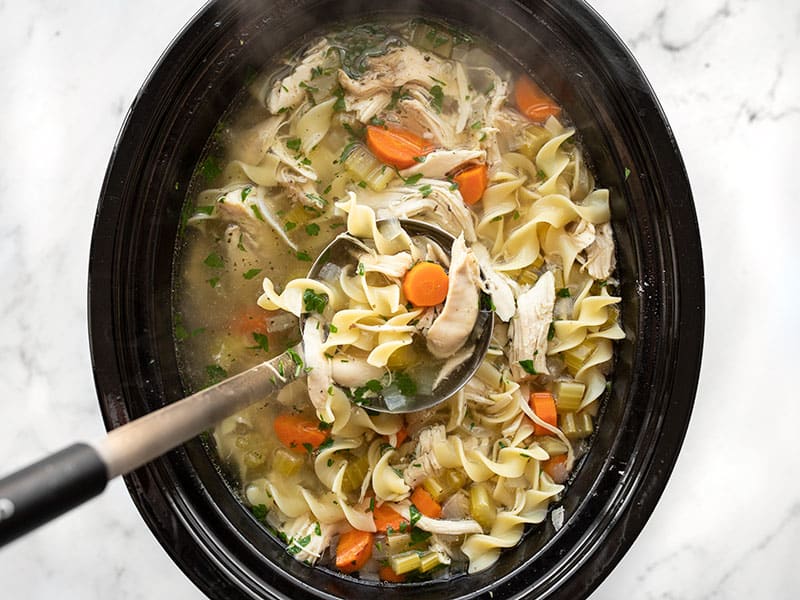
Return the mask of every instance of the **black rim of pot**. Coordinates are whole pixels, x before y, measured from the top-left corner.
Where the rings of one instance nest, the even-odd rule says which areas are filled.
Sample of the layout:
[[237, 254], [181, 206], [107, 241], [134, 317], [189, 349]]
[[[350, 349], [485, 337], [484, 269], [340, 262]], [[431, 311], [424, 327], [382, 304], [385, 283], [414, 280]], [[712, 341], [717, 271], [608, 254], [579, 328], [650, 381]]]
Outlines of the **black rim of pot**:
[[[592, 9], [578, 1], [565, 8], [555, 1], [528, 3], [475, 1], [459, 20], [450, 16], [458, 2], [451, 0], [424, 8], [426, 13], [458, 22], [494, 40], [499, 35], [525, 43], [525, 25], [538, 24], [562, 40], [546, 49], [561, 66], [570, 65], [604, 85], [585, 105], [598, 111], [598, 128], [593, 126], [590, 115], [572, 114], [591, 151], [590, 139], [625, 139], [597, 162], [606, 166], [599, 178], [616, 192], [612, 207], [620, 248], [624, 328], [632, 334], [621, 349], [612, 397], [607, 401], [594, 444], [611, 450], [580, 470], [564, 501], [568, 521], [558, 533], [547, 520], [535, 535], [530, 556], [507, 550], [504, 569], [448, 582], [414, 585], [417, 597], [524, 597], [586, 597], [607, 575], [638, 535], [666, 485], [687, 428], [697, 384], [703, 340], [704, 302], [702, 258], [698, 230], [688, 179], [668, 123], [644, 75], [621, 41]], [[170, 300], [171, 273], [164, 270], [165, 253], [172, 254], [183, 195], [210, 128], [191, 130], [190, 122], [215, 123], [246, 76], [241, 54], [250, 51], [257, 38], [277, 25], [300, 32], [331, 16], [329, 1], [275, 2], [268, 6], [240, 1], [210, 3], [187, 25], [150, 74], [129, 113], [108, 168], [96, 216], [89, 267], [90, 340], [96, 385], [106, 426], [111, 429], [182, 393], [175, 368], [172, 336], [163, 335]], [[403, 591], [388, 586], [376, 588], [298, 564], [265, 535], [258, 539], [255, 519], [242, 507], [221, 509], [220, 498], [232, 493], [207, 457], [206, 448], [195, 440], [124, 478], [140, 514], [173, 559], [202, 590], [214, 598], [345, 597], [375, 593], [399, 598]], [[198, 148], [193, 160], [175, 150], [179, 144]], [[219, 90], [204, 90], [205, 81], [223, 80]], [[393, 1], [393, 11], [402, 11], [414, 3]], [[526, 46], [527, 61], [544, 50]], [[562, 99], [572, 92], [554, 85], [552, 90]], [[150, 209], [160, 215], [157, 223], [147, 217]], [[244, 23], [237, 18], [244, 13], [254, 17]], [[603, 111], [625, 118], [612, 120]]]

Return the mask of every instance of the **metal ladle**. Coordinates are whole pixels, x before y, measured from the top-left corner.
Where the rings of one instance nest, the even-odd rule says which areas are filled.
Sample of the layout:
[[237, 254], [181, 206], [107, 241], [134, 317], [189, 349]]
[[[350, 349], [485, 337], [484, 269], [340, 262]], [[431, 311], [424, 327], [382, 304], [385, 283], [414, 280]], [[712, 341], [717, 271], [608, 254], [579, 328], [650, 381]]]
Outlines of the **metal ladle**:
[[[302, 356], [302, 343], [280, 355], [246, 370], [219, 383], [143, 416], [113, 430], [95, 443], [76, 443], [31, 465], [0, 479], [0, 546], [79, 505], [102, 492], [108, 480], [130, 472], [210, 428], [227, 417], [272, 395], [304, 372], [297, 360]], [[378, 395], [368, 408], [383, 412], [409, 412], [432, 407], [453, 395], [467, 383], [481, 363], [490, 343], [493, 323], [492, 311], [481, 308], [467, 344], [474, 344], [474, 352], [429, 394], [409, 396], [402, 408], [392, 411]], [[350, 255], [354, 239], [339, 235], [322, 252], [309, 271], [308, 278], [318, 279], [323, 265]], [[448, 252], [455, 238], [440, 228], [415, 220], [401, 220], [401, 227], [412, 236], [427, 236]]]

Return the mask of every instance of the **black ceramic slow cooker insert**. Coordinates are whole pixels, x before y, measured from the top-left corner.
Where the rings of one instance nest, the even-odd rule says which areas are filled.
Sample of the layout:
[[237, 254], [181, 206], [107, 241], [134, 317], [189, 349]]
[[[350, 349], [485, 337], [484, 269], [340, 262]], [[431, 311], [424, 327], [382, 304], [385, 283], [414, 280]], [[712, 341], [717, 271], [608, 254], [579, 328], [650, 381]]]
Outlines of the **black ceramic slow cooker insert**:
[[340, 0], [212, 1], [181, 32], [150, 75], [131, 108], [111, 160], [101, 194], [92, 241], [89, 280], [91, 349], [97, 389], [106, 426], [111, 429], [184, 396], [176, 362], [170, 310], [173, 251], [186, 190], [209, 135], [250, 74], [300, 41], [345, 20], [425, 15], [444, 20], [497, 44], [497, 53], [538, 76], [566, 108], [591, 156], [600, 185], [610, 188], [626, 338], [618, 344], [612, 391], [604, 405], [590, 450], [563, 499], [565, 525], [556, 532], [549, 519], [528, 531], [519, 545], [504, 552], [494, 567], [480, 573], [442, 581], [397, 585], [364, 582], [298, 563], [259, 524], [229, 486], [200, 439], [194, 440], [124, 478], [140, 513], [168, 553], [201, 590], [213, 598], [404, 598], [412, 588], [415, 598], [582, 598], [588, 596], [628, 549], [650, 515], [670, 475], [688, 423], [697, 383], [703, 335], [703, 271], [698, 229], [687, 176], [671, 131], [649, 84], [628, 51], [601, 18], [582, 2], [489, 0], [413, 2], [403, 0], [354, 2]]

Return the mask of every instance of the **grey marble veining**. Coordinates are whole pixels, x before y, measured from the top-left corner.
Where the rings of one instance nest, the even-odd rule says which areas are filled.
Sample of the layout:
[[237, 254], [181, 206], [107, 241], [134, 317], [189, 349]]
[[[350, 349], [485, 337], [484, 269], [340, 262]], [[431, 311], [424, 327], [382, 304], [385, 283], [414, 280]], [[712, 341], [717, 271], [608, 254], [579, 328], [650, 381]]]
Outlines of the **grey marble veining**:
[[[635, 3], [595, 0], [592, 4], [633, 50], [663, 105], [681, 149], [692, 182], [704, 246], [707, 299], [706, 349], [695, 411], [675, 471], [651, 519], [626, 556], [592, 596], [593, 600], [660, 599], [796, 598], [800, 587], [796, 542], [800, 534], [800, 454], [797, 441], [798, 395], [795, 381], [800, 287], [795, 232], [800, 216], [796, 177], [800, 138], [800, 3], [792, 0], [647, 0]], [[103, 432], [91, 375], [86, 327], [86, 274], [93, 217], [105, 167], [129, 105], [159, 55], [200, 5], [198, 1], [103, 3], [85, 2], [0, 2], [0, 258], [0, 451], [3, 473], [79, 439], [94, 439]], [[0, 552], [1, 598], [117, 599], [200, 598], [201, 594], [172, 563], [145, 526], [118, 480], [99, 498]]]

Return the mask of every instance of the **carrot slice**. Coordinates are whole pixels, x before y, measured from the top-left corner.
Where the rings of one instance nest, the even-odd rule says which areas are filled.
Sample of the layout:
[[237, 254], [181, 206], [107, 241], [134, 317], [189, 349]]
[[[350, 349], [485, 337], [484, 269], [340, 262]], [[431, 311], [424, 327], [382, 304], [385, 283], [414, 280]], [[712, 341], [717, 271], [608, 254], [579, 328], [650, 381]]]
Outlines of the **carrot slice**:
[[253, 333], [268, 334], [267, 324], [268, 320], [278, 314], [278, 311], [268, 311], [255, 304], [248, 307], [234, 317], [230, 323], [230, 330], [237, 335], [244, 335], [249, 338]]
[[[552, 393], [548, 392], [533, 392], [530, 396], [529, 403], [535, 414], [541, 419], [555, 428], [557, 425], [557, 415], [555, 401]], [[552, 432], [538, 424], [534, 424], [534, 435], [551, 435]]]
[[283, 414], [276, 417], [274, 423], [274, 429], [278, 438], [286, 447], [295, 452], [300, 453], [305, 453], [310, 449], [315, 449], [321, 445], [328, 437], [328, 433], [319, 429], [319, 423], [309, 420], [299, 415]]
[[401, 583], [405, 581], [405, 575], [401, 574], [397, 574], [391, 567], [387, 565], [380, 568], [378, 572], [379, 578], [383, 581], [394, 583]]
[[[393, 446], [397, 448], [408, 438], [408, 433], [404, 425], [397, 431], [394, 435], [396, 442]], [[385, 435], [387, 443], [391, 444], [392, 440], [392, 435]]]
[[449, 280], [448, 276], [441, 265], [429, 262], [420, 262], [414, 266], [406, 273], [402, 285], [403, 292], [407, 300], [417, 307], [426, 307], [435, 306], [443, 302], [447, 295]]
[[433, 146], [423, 139], [410, 131], [398, 128], [387, 128], [371, 125], [367, 125], [366, 140], [368, 148], [380, 161], [400, 169], [404, 169], [413, 166], [420, 158], [433, 150]]
[[337, 545], [335, 562], [337, 569], [344, 573], [351, 573], [360, 570], [364, 566], [371, 556], [374, 538], [374, 534], [354, 529], [341, 534]]
[[542, 91], [540, 87], [528, 76], [522, 75], [517, 80], [515, 84], [515, 101], [518, 108], [524, 115], [533, 121], [539, 123], [546, 121], [548, 117], [553, 116], [558, 117], [561, 112], [561, 108], [555, 101]]
[[480, 164], [468, 168], [461, 171], [453, 177], [458, 186], [459, 191], [465, 203], [469, 205], [474, 204], [480, 200], [488, 184], [488, 167], [484, 164]]
[[549, 475], [554, 482], [558, 484], [562, 484], [567, 480], [569, 473], [566, 466], [567, 458], [566, 454], [556, 456], [552, 457], [542, 464], [542, 470]]
[[422, 514], [430, 518], [437, 519], [441, 516], [442, 508], [440, 504], [434, 500], [431, 494], [422, 487], [420, 486], [415, 489], [410, 498], [411, 501]]
[[394, 532], [400, 532], [402, 523], [408, 523], [408, 521], [404, 518], [391, 507], [384, 503], [378, 506], [373, 509], [373, 516], [376, 529], [380, 532], [385, 533], [390, 529]]

